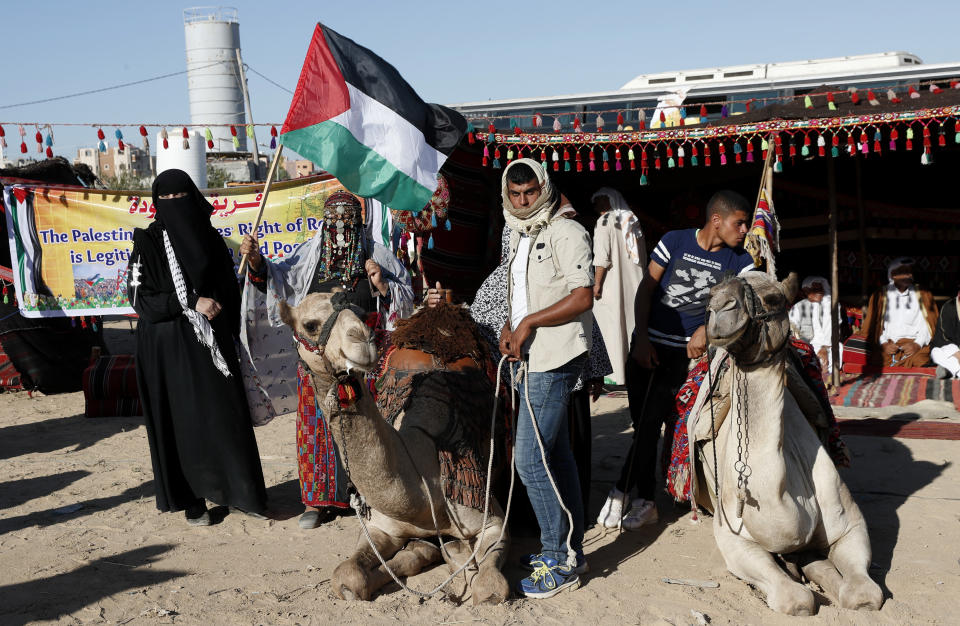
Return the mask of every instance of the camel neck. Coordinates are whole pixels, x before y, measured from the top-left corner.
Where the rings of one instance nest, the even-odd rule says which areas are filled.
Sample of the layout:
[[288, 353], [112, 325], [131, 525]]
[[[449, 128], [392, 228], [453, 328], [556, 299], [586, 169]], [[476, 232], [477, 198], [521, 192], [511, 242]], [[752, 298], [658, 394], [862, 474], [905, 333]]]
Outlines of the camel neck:
[[[726, 465], [732, 473], [732, 485], [736, 485], [738, 472], [733, 468], [738, 460], [751, 467], [752, 481], [755, 492], [759, 485], [776, 488], [783, 483], [784, 466], [782, 452], [784, 426], [783, 419], [785, 380], [785, 361], [778, 357], [769, 364], [752, 368], [748, 371], [734, 370], [731, 385], [730, 433], [726, 450], [732, 462]], [[747, 477], [747, 490], [751, 490], [751, 478]], [[762, 464], [762, 481], [758, 473]]]

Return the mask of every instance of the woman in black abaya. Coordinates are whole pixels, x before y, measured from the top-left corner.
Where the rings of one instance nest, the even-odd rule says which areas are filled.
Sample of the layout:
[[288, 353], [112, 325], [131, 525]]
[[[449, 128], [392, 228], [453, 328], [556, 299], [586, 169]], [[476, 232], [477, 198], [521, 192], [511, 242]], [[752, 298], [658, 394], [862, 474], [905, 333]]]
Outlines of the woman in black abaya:
[[136, 229], [128, 276], [128, 295], [139, 318], [137, 329], [137, 379], [143, 407], [155, 479], [156, 503], [159, 511], [185, 511], [190, 525], [210, 525], [205, 500], [260, 516], [266, 509], [265, 485], [234, 344], [239, 331], [240, 293], [229, 250], [209, 219], [213, 208], [183, 170], [166, 170], [155, 179], [152, 198], [156, 209], [155, 221], [147, 229]]

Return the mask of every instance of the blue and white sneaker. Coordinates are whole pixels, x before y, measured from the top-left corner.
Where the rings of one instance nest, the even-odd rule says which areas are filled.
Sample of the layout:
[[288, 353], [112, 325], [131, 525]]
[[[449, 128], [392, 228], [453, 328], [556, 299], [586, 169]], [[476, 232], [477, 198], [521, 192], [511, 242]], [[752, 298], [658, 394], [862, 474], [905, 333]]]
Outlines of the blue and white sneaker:
[[553, 558], [541, 556], [539, 560], [534, 562], [534, 569], [528, 577], [521, 580], [518, 585], [517, 590], [520, 595], [530, 598], [543, 599], [550, 598], [567, 588], [577, 588], [579, 584], [579, 577], [575, 570], [565, 564], [560, 564]]
[[[543, 558], [542, 554], [538, 553], [533, 553], [522, 556], [520, 563], [520, 568], [526, 571], [532, 572]], [[577, 555], [577, 565], [574, 571], [577, 575], [582, 575], [588, 573], [590, 569], [584, 555]]]

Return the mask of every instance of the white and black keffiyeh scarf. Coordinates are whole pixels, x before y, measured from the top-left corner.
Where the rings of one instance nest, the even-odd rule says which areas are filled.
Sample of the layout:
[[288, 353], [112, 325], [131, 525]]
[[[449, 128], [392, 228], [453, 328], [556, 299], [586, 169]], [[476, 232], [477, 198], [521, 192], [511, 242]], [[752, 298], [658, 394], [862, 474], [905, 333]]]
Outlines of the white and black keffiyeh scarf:
[[190, 322], [193, 328], [198, 341], [210, 350], [213, 362], [217, 369], [226, 377], [231, 376], [228, 366], [219, 349], [216, 342], [213, 329], [210, 323], [204, 315], [188, 306], [186, 284], [179, 264], [176, 259], [175, 254], [168, 233], [164, 229], [163, 236], [165, 250], [177, 297], [185, 315]]

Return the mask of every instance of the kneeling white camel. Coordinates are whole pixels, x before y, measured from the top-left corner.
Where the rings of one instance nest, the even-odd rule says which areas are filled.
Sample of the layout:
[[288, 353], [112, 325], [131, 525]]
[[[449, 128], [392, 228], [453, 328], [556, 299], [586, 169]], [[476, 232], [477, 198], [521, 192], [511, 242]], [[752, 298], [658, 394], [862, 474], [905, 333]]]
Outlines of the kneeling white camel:
[[[797, 567], [845, 609], [879, 609], [884, 599], [880, 588], [867, 574], [872, 555], [866, 524], [856, 504], [800, 406], [811, 401], [791, 392], [789, 364], [789, 324], [786, 308], [797, 292], [796, 275], [780, 283], [757, 271], [713, 287], [708, 307], [707, 335], [711, 345], [725, 349], [733, 363], [718, 384], [720, 394], [729, 399], [719, 402], [727, 416], [716, 430], [716, 470], [711, 442], [699, 443], [695, 453], [700, 468], [695, 473], [697, 502], [713, 512], [713, 531], [729, 572], [764, 592], [769, 608], [792, 615], [812, 615], [816, 608], [813, 592], [797, 580]], [[692, 442], [711, 429], [710, 406], [700, 400], [695, 419], [688, 423]], [[783, 568], [773, 556], [778, 555], [786, 562]]]

